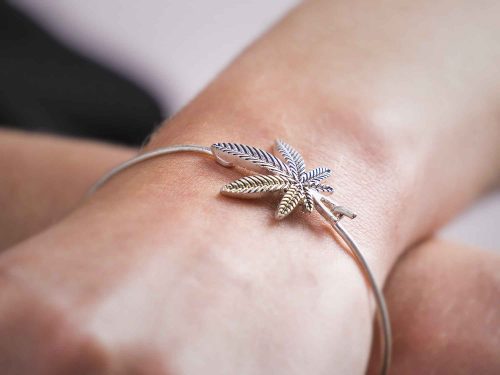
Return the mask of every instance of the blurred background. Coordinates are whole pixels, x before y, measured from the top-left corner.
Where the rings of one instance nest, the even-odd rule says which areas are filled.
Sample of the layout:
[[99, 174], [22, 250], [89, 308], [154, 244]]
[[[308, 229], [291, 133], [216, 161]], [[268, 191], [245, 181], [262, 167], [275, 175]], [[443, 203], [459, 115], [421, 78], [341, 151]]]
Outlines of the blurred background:
[[[176, 112], [192, 98], [226, 65], [247, 45], [298, 2], [294, 0], [265, 0], [243, 1], [221, 0], [192, 0], [188, 1], [158, 0], [139, 1], [129, 0], [64, 0], [20, 0], [0, 3], [0, 123], [24, 129], [99, 139], [138, 146], [160, 121]], [[500, 191], [488, 194], [441, 232], [444, 237], [489, 249], [500, 250]]]

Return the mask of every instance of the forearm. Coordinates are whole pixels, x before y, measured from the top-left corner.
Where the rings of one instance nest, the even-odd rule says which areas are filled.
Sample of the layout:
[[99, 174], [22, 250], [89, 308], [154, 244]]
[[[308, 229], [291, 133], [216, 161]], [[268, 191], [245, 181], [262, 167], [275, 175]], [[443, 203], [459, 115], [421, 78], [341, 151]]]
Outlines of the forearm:
[[[435, 239], [410, 250], [395, 266], [388, 280], [386, 288], [386, 295], [391, 313], [394, 332], [394, 351], [393, 373], [400, 374], [452, 373], [457, 374], [497, 374], [500, 369], [500, 359], [498, 355], [498, 348], [500, 344], [500, 312], [498, 308], [498, 297], [500, 293], [500, 255], [496, 252], [490, 252]], [[376, 374], [378, 369], [374, 368], [371, 373]]]
[[[499, 27], [494, 15], [499, 2], [488, 2], [479, 9], [475, 4], [454, 6], [452, 14], [442, 15], [448, 8], [446, 2], [415, 3], [410, 1], [379, 4], [368, 1], [311, 1], [301, 6], [261, 39], [249, 48], [191, 103], [158, 132], [149, 148], [160, 145], [187, 142], [207, 144], [218, 141], [236, 141], [265, 148], [276, 138], [283, 138], [302, 152], [311, 164], [332, 166], [336, 199], [360, 214], [350, 225], [359, 233], [369, 228], [373, 232], [366, 244], [374, 254], [387, 254], [391, 264], [403, 248], [433, 231], [497, 179], [500, 168], [500, 128], [497, 115], [500, 104], [500, 74], [494, 65], [500, 52], [494, 39]], [[461, 36], [476, 35], [482, 43]], [[452, 55], [455, 69], [448, 65]], [[422, 37], [423, 29], [429, 38]]]
[[12, 131], [0, 128], [0, 169], [1, 177], [0, 200], [0, 251], [23, 239], [27, 238], [61, 219], [81, 202], [86, 191], [98, 177], [111, 167], [135, 154], [133, 150], [121, 147], [101, 144], [96, 142], [79, 141], [46, 135]]

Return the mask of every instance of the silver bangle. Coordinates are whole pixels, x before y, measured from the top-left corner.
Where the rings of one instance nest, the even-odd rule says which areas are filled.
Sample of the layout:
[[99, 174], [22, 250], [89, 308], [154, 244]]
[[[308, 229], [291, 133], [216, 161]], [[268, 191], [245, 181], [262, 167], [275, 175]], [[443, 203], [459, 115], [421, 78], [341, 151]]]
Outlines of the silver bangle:
[[149, 159], [168, 154], [180, 152], [194, 152], [209, 155], [224, 167], [236, 167], [255, 172], [268, 172], [264, 174], [252, 174], [228, 183], [221, 188], [221, 194], [237, 197], [258, 197], [267, 192], [277, 192], [283, 194], [275, 215], [277, 219], [282, 219], [292, 212], [299, 205], [307, 212], [311, 212], [316, 209], [343, 240], [357, 261], [373, 292], [376, 304], [378, 324], [380, 332], [382, 357], [380, 374], [387, 374], [391, 360], [392, 344], [391, 329], [389, 316], [383, 293], [378, 285], [370, 268], [355, 242], [345, 229], [339, 223], [344, 216], [354, 219], [356, 215], [348, 209], [338, 205], [324, 193], [332, 193], [334, 188], [320, 182], [331, 175], [331, 169], [323, 167], [315, 168], [309, 171], [305, 171], [305, 163], [301, 155], [289, 145], [279, 139], [275, 143], [275, 148], [282, 158], [278, 158], [272, 154], [260, 149], [242, 144], [228, 143], [217, 143], [209, 147], [194, 145], [177, 145], [156, 149], [138, 156], [112, 169], [94, 184], [87, 194], [92, 194], [114, 176], [125, 169]]

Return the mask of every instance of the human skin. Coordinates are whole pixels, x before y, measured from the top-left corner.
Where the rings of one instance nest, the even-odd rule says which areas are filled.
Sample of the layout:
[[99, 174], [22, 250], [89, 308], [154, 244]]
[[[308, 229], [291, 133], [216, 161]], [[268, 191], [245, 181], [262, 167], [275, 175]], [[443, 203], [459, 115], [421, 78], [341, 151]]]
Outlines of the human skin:
[[[398, 261], [388, 279], [385, 292], [392, 318], [394, 345], [394, 356], [392, 374], [498, 374], [500, 370], [500, 360], [498, 353], [500, 342], [500, 312], [498, 298], [500, 294], [500, 255], [496, 252], [487, 251], [439, 240], [430, 240], [410, 250]], [[375, 374], [377, 370], [373, 368], [371, 373]]]
[[[497, 355], [497, 349], [500, 344], [500, 314], [496, 300], [500, 292], [500, 256], [496, 253], [484, 251], [440, 240], [431, 239], [410, 249], [395, 265], [387, 280], [385, 292], [392, 319], [394, 335], [394, 354], [392, 364], [393, 373], [402, 374], [442, 373], [465, 374], [477, 373], [492, 374], [500, 372], [500, 361]], [[8, 157], [12, 164], [20, 166], [22, 161], [29, 161], [21, 168], [12, 169], [10, 164], [0, 167], [4, 180], [0, 194], [3, 209], [0, 216], [0, 239], [12, 240], [11, 233], [15, 233], [17, 239], [27, 238], [36, 231], [53, 224], [81, 202], [82, 195], [101, 174], [119, 161], [126, 160], [134, 154], [134, 150], [81, 141], [0, 130], [0, 153]], [[372, 351], [371, 373], [376, 374], [378, 370], [376, 359], [378, 351], [376, 346]], [[59, 181], [66, 181], [69, 175], [80, 177], [70, 185], [61, 185]], [[17, 187], [15, 196], [11, 196], [13, 184]]]
[[[326, 232], [317, 215], [296, 214], [276, 224], [270, 212], [277, 203], [273, 199], [250, 202], [217, 197], [219, 186], [239, 175], [206, 159], [174, 154], [167, 163], [158, 159], [121, 174], [61, 222], [4, 253], [1, 258], [0, 336], [18, 338], [1, 349], [2, 361], [13, 372], [113, 371], [185, 373], [288, 373], [363, 373], [368, 359], [372, 314], [366, 289], [355, 263]], [[478, 7], [470, 2], [390, 3], [316, 1], [300, 6], [241, 56], [154, 137], [149, 147], [184, 142], [207, 144], [228, 140], [264, 147], [280, 136], [302, 152], [309, 166], [332, 166], [337, 200], [357, 212], [359, 217], [348, 223], [381, 284], [402, 251], [432, 232], [498, 179], [500, 159], [498, 115], [499, 85], [496, 1]]]
[[129, 148], [94, 142], [71, 139], [33, 133], [21, 132], [0, 128], [0, 172], [2, 179], [0, 194], [0, 252], [50, 226], [64, 217], [81, 203], [86, 191], [97, 178], [113, 166], [133, 156], [137, 152]]

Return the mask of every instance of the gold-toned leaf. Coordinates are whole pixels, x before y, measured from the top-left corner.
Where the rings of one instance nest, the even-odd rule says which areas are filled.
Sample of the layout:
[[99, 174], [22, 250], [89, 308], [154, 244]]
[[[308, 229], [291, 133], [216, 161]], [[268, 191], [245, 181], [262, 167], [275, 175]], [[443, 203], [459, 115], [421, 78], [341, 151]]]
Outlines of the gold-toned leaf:
[[291, 185], [289, 189], [287, 190], [279, 204], [278, 209], [275, 215], [277, 219], [282, 219], [292, 212], [295, 208], [301, 201], [303, 198], [303, 191], [299, 186], [295, 185]]
[[289, 179], [278, 175], [251, 175], [236, 180], [222, 187], [221, 192], [226, 195], [260, 195], [261, 193], [270, 192], [288, 189], [290, 187], [291, 183]]
[[313, 211], [314, 207], [314, 202], [313, 197], [309, 189], [305, 189], [304, 191], [303, 206], [305, 210], [306, 211], [310, 213]]

